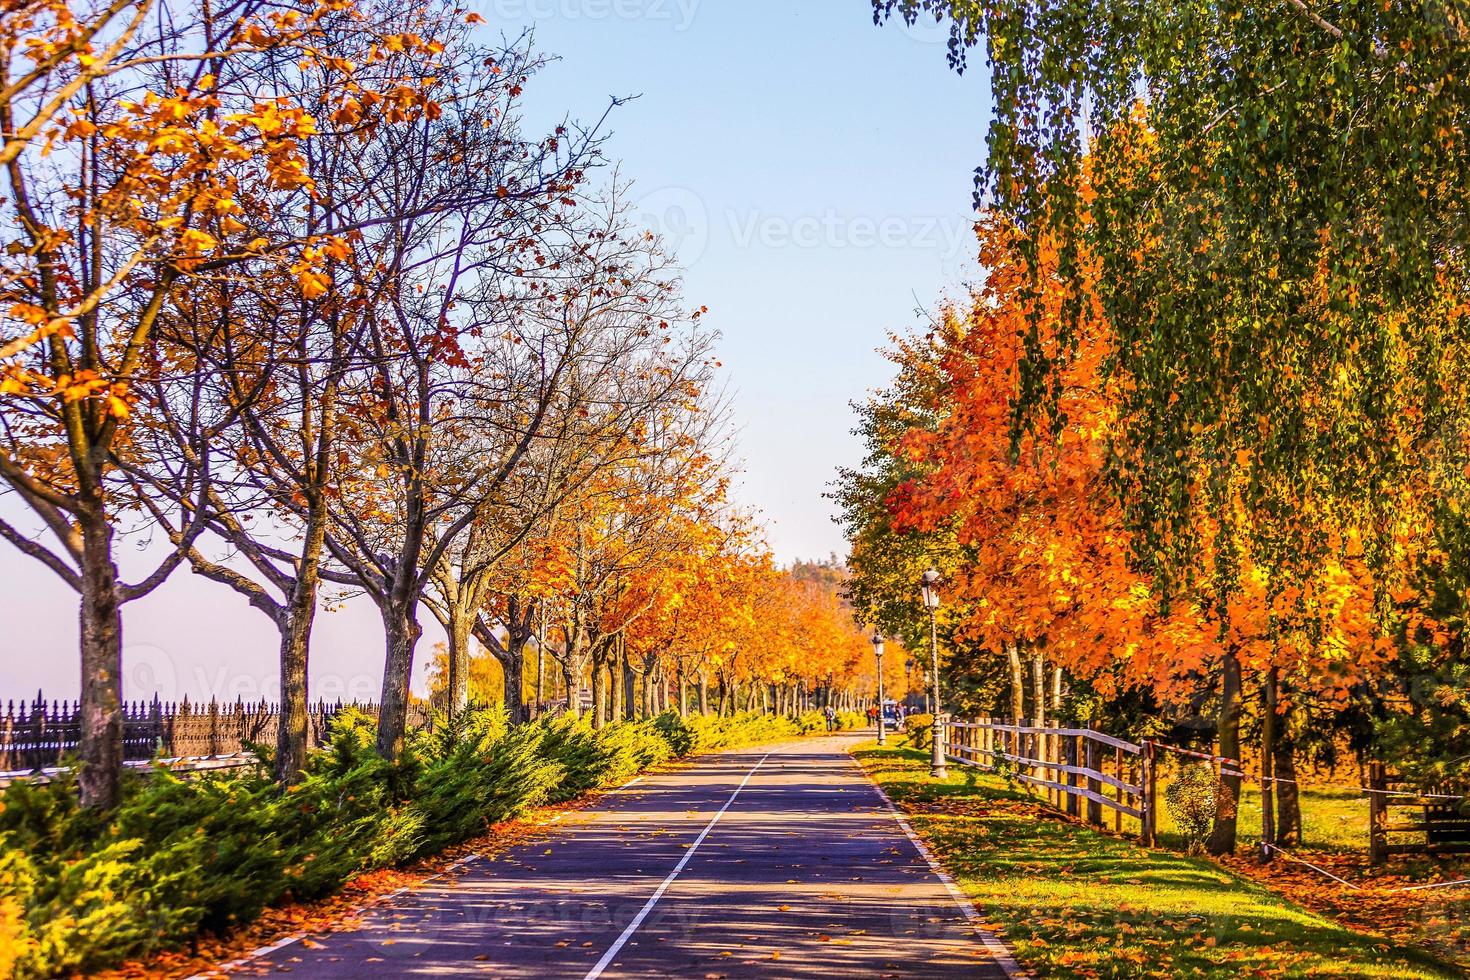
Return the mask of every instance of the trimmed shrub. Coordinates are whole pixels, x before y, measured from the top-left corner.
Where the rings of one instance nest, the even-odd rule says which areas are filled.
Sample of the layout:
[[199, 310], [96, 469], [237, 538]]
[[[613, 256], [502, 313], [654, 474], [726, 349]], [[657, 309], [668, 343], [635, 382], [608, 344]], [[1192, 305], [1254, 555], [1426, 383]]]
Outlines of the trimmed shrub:
[[614, 724], [595, 731], [587, 721], [564, 716], [510, 729], [501, 708], [473, 712], [410, 735], [401, 762], [392, 765], [375, 753], [375, 722], [363, 713], [346, 709], [335, 718], [328, 745], [308, 757], [303, 780], [282, 793], [264, 765], [185, 778], [166, 770], [126, 776], [120, 807], [104, 816], [78, 807], [74, 780], [66, 775], [48, 784], [16, 783], [0, 795], [0, 976], [26, 979], [98, 970], [249, 921], [272, 903], [328, 895], [360, 872], [398, 865], [475, 836], [540, 804], [622, 782], [675, 756], [786, 738], [826, 727], [819, 713], [794, 719], [751, 713], [722, 718], [664, 715], [647, 722]]
[[697, 744], [697, 737], [693, 729], [684, 717], [675, 712], [671, 711], [659, 715], [652, 723], [664, 741], [668, 744], [675, 757], [687, 755], [695, 751]]
[[1164, 790], [1165, 802], [1184, 840], [1188, 853], [1195, 855], [1204, 853], [1217, 810], [1218, 794], [1217, 780], [1213, 768], [1206, 762], [1190, 762], [1183, 765], [1174, 779]]

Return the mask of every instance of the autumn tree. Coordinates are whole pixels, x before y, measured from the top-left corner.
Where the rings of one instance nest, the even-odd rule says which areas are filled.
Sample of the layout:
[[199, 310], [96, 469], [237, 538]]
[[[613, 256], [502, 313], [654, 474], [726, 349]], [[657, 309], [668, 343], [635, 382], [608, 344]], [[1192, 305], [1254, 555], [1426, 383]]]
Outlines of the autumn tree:
[[522, 140], [511, 122], [501, 129], [505, 99], [517, 98], [523, 77], [429, 118], [383, 151], [374, 193], [392, 219], [377, 223], [361, 244], [369, 260], [352, 267], [392, 271], [378, 290], [370, 279], [360, 286], [373, 297], [363, 322], [365, 365], [345, 398], [359, 433], [357, 465], [338, 485], [325, 542], [334, 566], [329, 577], [362, 590], [381, 612], [385, 638], [385, 665], [378, 734], [380, 752], [396, 759], [404, 731], [414, 653], [421, 631], [417, 609], [436, 566], [524, 464], [565, 398], [591, 337], [604, 330], [655, 330], [667, 306], [669, 287], [645, 244], [622, 225], [618, 206], [584, 208], [580, 195], [584, 168], [595, 161], [599, 136], [563, 127], [537, 141]]
[[[611, 475], [650, 468], [697, 437], [682, 429], [668, 442], [670, 421], [689, 415], [686, 406], [699, 406], [711, 367], [711, 336], [700, 325], [701, 311], [686, 312], [678, 307], [678, 284], [657, 241], [628, 225], [616, 188], [601, 225], [589, 229], [587, 282], [568, 284], [533, 315], [543, 318], [542, 359], [559, 358], [547, 380], [552, 398], [532, 416], [538, 422], [519, 465], [479, 500], [473, 520], [458, 541], [443, 550], [429, 577], [430, 606], [450, 635], [451, 669], [456, 677], [472, 634], [496, 655], [509, 677], [519, 676], [528, 642], [550, 599], [547, 569], [537, 561], [572, 552], [568, 537], [618, 478]], [[523, 716], [519, 685], [507, 685], [507, 707], [514, 719]], [[494, 416], [477, 423], [499, 431], [506, 424]], [[500, 404], [490, 404], [490, 412], [504, 412]]]
[[[281, 99], [291, 92], [322, 122], [300, 144], [318, 175], [298, 210], [252, 202], [233, 214], [240, 225], [306, 241], [324, 263], [319, 269], [259, 259], [177, 287], [160, 317], [159, 339], [177, 366], [154, 381], [149, 399], [157, 408], [141, 464], [124, 463], [143, 501], [178, 546], [182, 535], [154, 501], [175, 502], [186, 471], [210, 473], [202, 516], [213, 535], [186, 548], [193, 571], [232, 588], [270, 618], [280, 633], [281, 714], [274, 762], [281, 782], [299, 779], [307, 749], [307, 683], [310, 634], [316, 613], [332, 494], [358, 461], [351, 447], [359, 429], [343, 399], [369, 364], [362, 313], [391, 278], [386, 272], [362, 269], [372, 229], [391, 218], [363, 188], [375, 184], [384, 159], [383, 144], [394, 146], [426, 116], [463, 112], [466, 104], [490, 100], [516, 83], [491, 76], [486, 88], [460, 92], [437, 80], [450, 65], [479, 66], [486, 53], [466, 42], [467, 25], [447, 7], [408, 14], [396, 24], [398, 44], [359, 51], [359, 75], [346, 80], [332, 64], [310, 72], [297, 65], [278, 65], [270, 79]], [[526, 69], [531, 55], [521, 47], [498, 53], [497, 62]], [[333, 50], [346, 57], [350, 40], [331, 36]], [[245, 560], [225, 561], [214, 541]]]
[[[1248, 567], [1266, 578], [1270, 600], [1303, 589], [1328, 561], [1353, 561], [1359, 544], [1382, 585], [1403, 579], [1423, 502], [1445, 492], [1419, 482], [1424, 457], [1463, 458], [1464, 399], [1440, 380], [1466, 353], [1464, 241], [1470, 229], [1452, 202], [1464, 191], [1466, 21], [1451, 5], [1406, 8], [1350, 0], [1321, 8], [1297, 1], [1257, 11], [1146, 2], [1121, 16], [1110, 6], [1085, 1], [1002, 8], [944, 0], [877, 0], [876, 16], [950, 18], [950, 63], [962, 70], [971, 49], [984, 44], [996, 95], [988, 161], [980, 175], [980, 199], [1029, 233], [1030, 269], [1047, 239], [1058, 249], [1064, 276], [1076, 278], [1085, 255], [1096, 264], [1096, 296], [1117, 339], [1107, 367], [1122, 397], [1108, 464], [1141, 567], [1165, 595], [1205, 588], [1227, 603]], [[1049, 349], [1030, 326], [1015, 401], [1018, 427], [1060, 427], [1059, 378], [1077, 349], [1083, 306], [1066, 309], [1059, 343]]]
[[[249, 228], [235, 214], [256, 203], [295, 209], [311, 197], [315, 176], [300, 143], [317, 125], [302, 97], [259, 98], [282, 61], [337, 76], [347, 87], [359, 66], [318, 47], [327, 32], [364, 50], [388, 34], [370, 13], [350, 3], [278, 5], [247, 1], [203, 8], [169, 8], [149, 2], [77, 8], [56, 2], [28, 2], [7, 13], [0, 31], [0, 62], [6, 75], [0, 97], [0, 127], [4, 132], [6, 241], [1, 278], [5, 324], [0, 342], [0, 409], [5, 423], [0, 475], [55, 542], [51, 547], [6, 522], [0, 534], [48, 567], [80, 595], [82, 703], [80, 788], [85, 804], [106, 807], [116, 801], [121, 764], [120, 657], [123, 604], [149, 592], [182, 558], [177, 547], [139, 584], [120, 582], [114, 551], [120, 513], [129, 507], [116, 478], [116, 459], [134, 445], [133, 432], [149, 408], [138, 396], [168, 359], [157, 350], [157, 326], [176, 289], [266, 255], [312, 276], [324, 261], [321, 251], [297, 234]], [[181, 519], [181, 541], [190, 541], [202, 528], [197, 505]]]

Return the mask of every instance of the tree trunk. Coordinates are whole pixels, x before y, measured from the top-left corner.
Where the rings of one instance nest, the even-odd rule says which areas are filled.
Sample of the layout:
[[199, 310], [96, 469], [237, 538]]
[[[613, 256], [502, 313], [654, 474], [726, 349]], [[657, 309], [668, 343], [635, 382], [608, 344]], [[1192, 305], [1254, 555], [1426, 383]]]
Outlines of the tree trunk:
[[[1225, 652], [1222, 662], [1222, 682], [1217, 741], [1217, 754], [1236, 761], [1240, 756], [1241, 686], [1241, 668], [1234, 651]], [[1210, 853], [1218, 856], [1233, 853], [1235, 848], [1241, 779], [1239, 775], [1228, 774], [1237, 771], [1232, 764], [1220, 778], [1219, 796], [1212, 834], [1208, 846]]]
[[1038, 727], [1044, 726], [1045, 721], [1047, 697], [1046, 688], [1046, 676], [1044, 656], [1041, 651], [1037, 651], [1032, 654], [1033, 717], [1033, 724]]
[[526, 719], [525, 702], [523, 696], [523, 678], [525, 662], [525, 649], [528, 637], [522, 632], [512, 628], [507, 634], [505, 655], [500, 658], [504, 679], [503, 702], [510, 724], [515, 725], [523, 723]]
[[80, 634], [81, 684], [78, 787], [82, 806], [107, 810], [117, 805], [120, 798], [120, 780], [123, 764], [123, 725], [121, 695], [121, 647], [122, 625], [117, 570], [112, 554], [112, 530], [99, 501], [95, 513], [83, 512], [78, 518], [83, 544], [81, 571]]
[[623, 704], [623, 716], [626, 720], [635, 721], [639, 718], [639, 704], [637, 694], [638, 676], [632, 665], [630, 657], [620, 639], [621, 654], [619, 658], [619, 668], [621, 672], [621, 688]]
[[1015, 719], [1021, 719], [1025, 717], [1024, 697], [1025, 687], [1024, 669], [1017, 645], [1011, 642], [1006, 648], [1010, 669], [1011, 711]]
[[607, 723], [607, 709], [604, 688], [605, 670], [598, 657], [594, 655], [591, 673], [593, 716], [592, 722], [595, 729], [602, 729]]
[[572, 717], [580, 717], [581, 711], [581, 672], [569, 662], [564, 664], [562, 669], [564, 685], [566, 690], [567, 710]]
[[1275, 801], [1274, 762], [1276, 755], [1276, 735], [1279, 719], [1277, 712], [1277, 669], [1273, 667], [1268, 670], [1262, 689], [1263, 708], [1262, 713], [1261, 780], [1261, 860], [1265, 862], [1271, 859], [1272, 853], [1267, 845], [1275, 845], [1277, 841], [1275, 830]]
[[315, 616], [318, 585], [315, 559], [304, 560], [286, 602], [281, 608], [279, 660], [281, 675], [280, 713], [276, 746], [275, 779], [282, 786], [294, 785], [303, 779], [308, 749], [309, 722], [308, 711], [309, 646]]
[[1052, 697], [1051, 707], [1053, 717], [1060, 715], [1063, 698], [1064, 677], [1062, 668], [1058, 666], [1053, 669], [1052, 686]]
[[[513, 595], [508, 597], [504, 622], [505, 638], [504, 643], [495, 643], [493, 635], [480, 635], [481, 642], [492, 651], [502, 670], [503, 681], [502, 702], [510, 725], [518, 725], [527, 721], [527, 708], [525, 696], [526, 649], [536, 634], [534, 624], [536, 612], [533, 606]], [[481, 633], [488, 634], [488, 630], [482, 626]]]
[[698, 698], [699, 710], [701, 715], [709, 715], [708, 679], [705, 671], [700, 671], [697, 678]]
[[680, 717], [687, 717], [689, 713], [689, 698], [688, 679], [681, 661], [677, 668], [678, 702], [678, 709]]
[[639, 676], [639, 695], [641, 703], [641, 715], [645, 720], [655, 716], [654, 687], [652, 675], [654, 671], [654, 665], [650, 663], [645, 663], [645, 667]]
[[607, 662], [607, 721], [619, 721], [623, 716], [623, 686], [622, 665], [616, 655], [610, 652]]
[[417, 602], [397, 595], [385, 603], [380, 611], [384, 622], [386, 651], [377, 740], [377, 750], [385, 759], [396, 762], [401, 754], [406, 733], [409, 693], [415, 648], [422, 631], [415, 614]]
[[562, 665], [568, 708], [573, 717], [581, 717], [581, 706], [583, 677], [586, 666], [586, 638], [582, 624], [573, 616], [564, 629], [564, 637]]
[[534, 702], [531, 709], [531, 720], [539, 719], [545, 698], [545, 631], [543, 614], [543, 623], [537, 637], [536, 650], [536, 673], [534, 693]]
[[460, 714], [468, 708], [469, 696], [469, 665], [472, 625], [478, 611], [454, 608], [449, 611], [450, 624], [447, 630], [448, 648], [448, 684], [446, 710], [451, 718]]
[[1287, 722], [1290, 717], [1290, 711], [1283, 717], [1276, 743], [1274, 773], [1277, 778], [1277, 807], [1276, 834], [1281, 847], [1292, 847], [1301, 844], [1302, 820], [1299, 790], [1296, 780], [1295, 759], [1295, 742], [1291, 727]]

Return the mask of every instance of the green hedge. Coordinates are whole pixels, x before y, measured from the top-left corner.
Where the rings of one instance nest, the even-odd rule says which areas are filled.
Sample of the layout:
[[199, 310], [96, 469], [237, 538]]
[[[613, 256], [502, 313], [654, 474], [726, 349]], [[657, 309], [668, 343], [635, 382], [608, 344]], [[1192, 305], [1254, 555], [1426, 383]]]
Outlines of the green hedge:
[[338, 715], [329, 745], [309, 758], [305, 780], [282, 795], [264, 766], [185, 778], [164, 770], [126, 778], [122, 805], [104, 816], [81, 809], [69, 778], [42, 785], [17, 783], [0, 795], [0, 977], [32, 978], [95, 970], [182, 944], [201, 932], [217, 932], [252, 919], [268, 906], [287, 898], [307, 900], [329, 894], [363, 871], [399, 865], [475, 836], [534, 807], [619, 783], [669, 758], [821, 731], [826, 724], [815, 711], [795, 719], [756, 714], [683, 718], [669, 714], [647, 722], [614, 724], [597, 731], [585, 722], [565, 717], [510, 729], [501, 710], [474, 712], [432, 733], [414, 733], [399, 764], [390, 764], [375, 753], [373, 720], [352, 710]]

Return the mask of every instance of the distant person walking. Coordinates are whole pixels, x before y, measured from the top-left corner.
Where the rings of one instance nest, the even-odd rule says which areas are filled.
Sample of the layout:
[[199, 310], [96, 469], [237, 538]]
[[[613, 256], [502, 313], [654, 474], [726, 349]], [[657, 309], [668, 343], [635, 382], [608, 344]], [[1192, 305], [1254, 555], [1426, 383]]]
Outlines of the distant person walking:
[[834, 731], [836, 727], [836, 713], [834, 708], [830, 704], [825, 707], [824, 713], [826, 722], [826, 727], [828, 732]]

